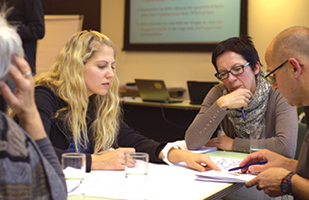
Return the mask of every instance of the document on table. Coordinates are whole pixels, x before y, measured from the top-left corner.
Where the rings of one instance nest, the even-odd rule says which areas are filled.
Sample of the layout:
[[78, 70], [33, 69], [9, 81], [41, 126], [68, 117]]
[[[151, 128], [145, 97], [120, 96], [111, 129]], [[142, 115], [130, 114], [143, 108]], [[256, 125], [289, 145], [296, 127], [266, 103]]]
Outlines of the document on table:
[[221, 182], [234, 183], [244, 183], [250, 180], [256, 176], [256, 174], [245, 173], [241, 173], [240, 171], [241, 170], [228, 172], [228, 169], [236, 167], [238, 167], [240, 162], [243, 160], [239, 159], [227, 158], [217, 157], [211, 157], [211, 159], [221, 170], [222, 171], [209, 170], [211, 171], [201, 172], [196, 174], [196, 177], [197, 176], [195, 180], [202, 181]]
[[[195, 199], [204, 199], [208, 195], [212, 195], [213, 192], [218, 192], [233, 185], [225, 182], [219, 183], [195, 181], [197, 171], [190, 169], [184, 164], [186, 166], [178, 165], [173, 165], [169, 166], [165, 164], [159, 164], [149, 163], [148, 169], [147, 194], [148, 195], [147, 200], [165, 200], [176, 199], [180, 200]], [[85, 195], [88, 197], [98, 197], [106, 199], [119, 199], [123, 200], [127, 198], [131, 191], [126, 188], [125, 175], [124, 171], [93, 170], [91, 173], [87, 173], [86, 181], [86, 191]]]
[[201, 172], [195, 175], [197, 176], [195, 180], [202, 181], [218, 182], [235, 183], [245, 183], [250, 180], [254, 178], [257, 175], [247, 173], [235, 172], [220, 171], [210, 170], [212, 171]]

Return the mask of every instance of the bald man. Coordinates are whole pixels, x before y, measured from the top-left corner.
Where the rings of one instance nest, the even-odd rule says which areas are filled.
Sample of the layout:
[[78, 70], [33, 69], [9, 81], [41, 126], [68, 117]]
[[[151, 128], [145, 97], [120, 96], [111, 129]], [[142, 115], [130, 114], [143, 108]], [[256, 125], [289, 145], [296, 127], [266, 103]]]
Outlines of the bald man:
[[[270, 44], [266, 51], [265, 58], [267, 65], [267, 70], [269, 73], [264, 77], [272, 84], [273, 90], [279, 90], [283, 97], [286, 98], [289, 104], [295, 106], [309, 106], [309, 28], [305, 27], [291, 27], [278, 34]], [[261, 172], [257, 177], [246, 183], [247, 188], [256, 185], [257, 189], [262, 190], [267, 194], [272, 197], [280, 196], [286, 194], [292, 194], [295, 199], [309, 199], [309, 131], [307, 128], [307, 132], [303, 142], [298, 161], [279, 155], [268, 150], [264, 150], [248, 155], [240, 164], [240, 166], [250, 163], [263, 160], [268, 160], [267, 164], [263, 165], [255, 165], [243, 170], [242, 172]], [[304, 107], [307, 120], [309, 117], [309, 107]], [[307, 124], [308, 127], [308, 119]]]

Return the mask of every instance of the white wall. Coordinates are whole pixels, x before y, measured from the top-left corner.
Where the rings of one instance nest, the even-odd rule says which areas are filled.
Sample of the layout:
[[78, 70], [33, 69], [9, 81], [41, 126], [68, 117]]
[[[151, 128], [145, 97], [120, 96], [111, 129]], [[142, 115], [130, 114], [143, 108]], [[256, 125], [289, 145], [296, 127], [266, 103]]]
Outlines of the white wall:
[[[168, 87], [182, 87], [186, 88], [186, 80], [213, 81], [217, 80], [214, 76], [215, 71], [211, 63], [211, 53], [181, 52], [130, 52], [122, 51], [124, 27], [124, 0], [102, 0], [101, 32], [110, 37], [117, 47], [119, 56], [117, 68], [121, 84], [128, 82], [134, 82], [134, 78], [140, 78], [163, 79]], [[264, 69], [266, 69], [264, 58], [265, 51], [268, 45], [277, 33], [289, 27], [298, 25], [309, 26], [309, 0], [248, 0], [248, 33], [253, 39], [253, 41], [259, 53], [262, 64], [264, 64]], [[186, 93], [184, 98], [188, 98]]]

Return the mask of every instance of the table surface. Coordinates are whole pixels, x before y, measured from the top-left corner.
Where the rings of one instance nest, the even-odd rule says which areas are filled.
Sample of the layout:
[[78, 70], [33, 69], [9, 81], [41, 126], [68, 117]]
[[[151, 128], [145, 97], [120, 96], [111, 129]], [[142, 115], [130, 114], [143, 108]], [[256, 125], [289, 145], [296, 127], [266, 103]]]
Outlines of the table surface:
[[[186, 199], [219, 199], [243, 186], [243, 184], [221, 183], [198, 181], [195, 180], [197, 171], [190, 169], [184, 164], [182, 163], [178, 165], [169, 166], [164, 164], [159, 164], [149, 163], [147, 190], [147, 200], [168, 199], [179, 199], [177, 200]], [[118, 171], [98, 170], [87, 174], [85, 181], [86, 189], [85, 200], [110, 199], [126, 199], [125, 190], [126, 192], [124, 175], [124, 171]], [[221, 151], [208, 152], [208, 154], [213, 157], [224, 157], [231, 158], [242, 159], [248, 154], [235, 152]], [[69, 197], [68, 199], [74, 199]]]

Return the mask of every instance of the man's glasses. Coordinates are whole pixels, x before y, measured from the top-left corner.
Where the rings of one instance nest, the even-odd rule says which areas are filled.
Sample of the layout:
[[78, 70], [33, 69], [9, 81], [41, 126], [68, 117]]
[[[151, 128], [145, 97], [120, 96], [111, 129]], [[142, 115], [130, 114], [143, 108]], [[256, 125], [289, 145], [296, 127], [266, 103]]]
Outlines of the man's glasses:
[[287, 63], [289, 61], [287, 60], [284, 62], [276, 68], [270, 72], [265, 76], [263, 77], [271, 84], [275, 84], [276, 82], [276, 80], [273, 75], [270, 74], [272, 74]]
[[218, 78], [216, 79], [218, 79], [222, 81], [223, 80], [227, 79], [229, 77], [229, 73], [230, 73], [234, 76], [236, 76], [241, 75], [244, 71], [244, 67], [248, 66], [251, 63], [249, 62], [243, 65], [239, 65], [232, 68], [230, 69], [232, 70], [226, 71], [227, 70], [219, 72], [214, 75]]

